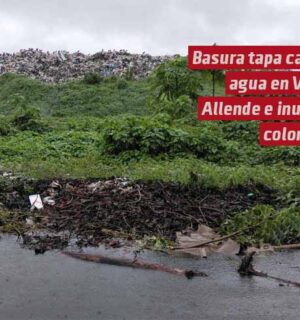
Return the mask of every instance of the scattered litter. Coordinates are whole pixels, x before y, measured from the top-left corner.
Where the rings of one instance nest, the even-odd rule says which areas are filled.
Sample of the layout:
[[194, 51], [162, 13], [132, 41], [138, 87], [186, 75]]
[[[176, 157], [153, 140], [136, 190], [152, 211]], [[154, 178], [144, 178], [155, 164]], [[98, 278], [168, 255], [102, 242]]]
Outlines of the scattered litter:
[[101, 181], [97, 181], [99, 182], [95, 182], [88, 185], [87, 188], [93, 193], [98, 189], [99, 189], [101, 185]]
[[9, 172], [5, 172], [1, 175], [3, 175], [3, 177], [8, 177], [13, 175], [13, 173]]
[[35, 209], [35, 208], [39, 210], [44, 208], [42, 200], [39, 194], [33, 194], [35, 195], [30, 195], [29, 198], [31, 205], [31, 210]]
[[43, 203], [46, 204], [51, 205], [51, 206], [55, 205], [55, 200], [53, 200], [50, 196], [48, 197], [44, 197], [43, 199]]
[[[9, 190], [7, 193], [3, 193], [0, 200], [11, 213], [15, 211], [13, 221], [17, 226], [19, 236], [28, 231], [42, 230], [47, 233], [70, 232], [71, 238], [62, 237], [62, 243], [74, 241], [74, 245], [81, 248], [87, 246], [97, 246], [101, 243], [110, 246], [124, 245], [113, 240], [122, 238], [126, 241], [142, 240], [146, 237], [154, 240], [149, 242], [149, 247], [161, 250], [172, 247], [178, 230], [186, 230], [189, 226], [191, 231], [182, 235], [195, 234], [199, 224], [205, 224], [212, 228], [218, 227], [225, 217], [236, 212], [242, 211], [258, 203], [269, 203], [276, 200], [277, 195], [259, 186], [252, 185], [248, 187], [218, 191], [197, 190], [174, 183], [141, 181], [137, 182], [130, 181], [125, 178], [114, 178], [106, 180], [77, 180], [65, 179], [45, 181], [18, 181], [18, 192]], [[17, 213], [28, 210], [28, 188], [35, 190], [30, 197], [32, 208], [44, 208], [40, 214], [36, 213], [33, 220], [34, 224], [31, 228], [25, 221], [30, 215], [24, 217]], [[29, 248], [40, 248], [39, 242], [48, 244], [42, 247], [48, 250], [59, 247], [59, 235], [52, 238], [37, 237]], [[251, 201], [246, 195], [255, 189], [258, 197]], [[205, 247], [198, 250], [200, 256], [206, 256], [211, 253]], [[218, 236], [211, 234], [211, 229], [202, 230], [202, 235], [209, 237]], [[233, 244], [229, 241], [220, 250], [228, 252]], [[26, 244], [30, 243], [28, 237], [34, 237], [28, 234]]]
[[58, 181], [55, 180], [51, 182], [49, 186], [49, 187], [54, 188], [62, 188], [62, 187]]
[[74, 186], [72, 184], [68, 183], [67, 183], [65, 187], [65, 190], [69, 192], [70, 192], [74, 191]]
[[53, 198], [58, 195], [59, 191], [62, 187], [59, 183], [58, 181], [52, 181], [49, 185], [47, 190], [50, 197]]
[[26, 224], [29, 226], [33, 226], [34, 224], [33, 220], [31, 219], [33, 218], [26, 218]]
[[[204, 259], [208, 255], [214, 252], [217, 253], [222, 253], [228, 255], [235, 255], [239, 253], [240, 249], [240, 245], [236, 242], [231, 239], [227, 239], [224, 241], [209, 243], [207, 243], [211, 241], [220, 237], [213, 229], [205, 225], [200, 224], [197, 231], [193, 232], [184, 233], [184, 232], [176, 232], [177, 243], [180, 245], [176, 248], [180, 250], [180, 251], [191, 255], [203, 257]], [[196, 246], [200, 246], [196, 248], [190, 248]], [[202, 242], [205, 245], [201, 246]]]

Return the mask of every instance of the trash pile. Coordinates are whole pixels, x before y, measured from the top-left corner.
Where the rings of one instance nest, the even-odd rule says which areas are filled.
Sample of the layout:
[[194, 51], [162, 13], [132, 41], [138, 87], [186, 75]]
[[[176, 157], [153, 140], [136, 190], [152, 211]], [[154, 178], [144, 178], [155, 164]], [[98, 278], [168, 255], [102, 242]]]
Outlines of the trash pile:
[[106, 77], [115, 75], [122, 76], [132, 73], [133, 79], [139, 79], [148, 76], [155, 67], [164, 62], [171, 59], [173, 56], [152, 56], [148, 54], [133, 54], [129, 53], [125, 50], [115, 51], [102, 51], [92, 55], [86, 55], [80, 52], [70, 53], [66, 51], [46, 52], [39, 49], [28, 49], [13, 53], [0, 53], [0, 74], [11, 73], [16, 73], [21, 74], [50, 83], [62, 83], [71, 80], [82, 78], [86, 73], [94, 72]]
[[[9, 222], [12, 226], [16, 221], [18, 233], [26, 246], [41, 253], [49, 249], [61, 249], [71, 242], [80, 247], [89, 245], [96, 246], [115, 237], [120, 237], [128, 239], [142, 239], [146, 236], [155, 236], [175, 240], [176, 232], [184, 230], [196, 230], [201, 223], [211, 227], [217, 227], [227, 217], [235, 213], [240, 212], [259, 203], [274, 203], [276, 196], [275, 192], [263, 186], [250, 186], [222, 191], [193, 188], [173, 183], [151, 182], [133, 182], [123, 178], [115, 178], [108, 180], [91, 181], [83, 180], [69, 180], [39, 181], [23, 189], [19, 185], [18, 189], [5, 194], [1, 191], [1, 199], [3, 206], [11, 212], [22, 212]], [[28, 188], [35, 193], [27, 194]], [[249, 198], [249, 193], [255, 194]], [[112, 241], [112, 245], [118, 244]]]

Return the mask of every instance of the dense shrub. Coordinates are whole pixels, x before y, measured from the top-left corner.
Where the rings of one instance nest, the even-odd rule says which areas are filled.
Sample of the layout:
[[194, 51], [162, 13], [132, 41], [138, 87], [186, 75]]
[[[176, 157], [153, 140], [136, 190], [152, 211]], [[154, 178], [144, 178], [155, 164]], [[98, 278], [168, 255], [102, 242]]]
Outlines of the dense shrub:
[[116, 88], [120, 90], [124, 89], [128, 87], [128, 83], [125, 79], [119, 78], [116, 82]]
[[170, 117], [161, 115], [157, 117], [126, 117], [122, 119], [110, 121], [106, 128], [104, 129], [103, 136], [105, 151], [111, 154], [117, 155], [123, 152], [132, 151], [138, 151], [142, 154], [154, 156], [164, 153], [170, 155], [181, 154], [192, 154], [200, 158], [206, 159], [210, 161], [219, 161], [222, 159], [236, 160], [238, 149], [234, 144], [227, 143], [218, 136], [211, 130], [202, 128], [187, 129], [174, 127], [170, 122]]
[[2, 116], [0, 116], [0, 136], [6, 136], [10, 133], [12, 132], [12, 128], [6, 117]]
[[101, 83], [103, 81], [103, 77], [99, 74], [94, 72], [89, 72], [91, 73], [86, 73], [84, 76], [84, 80], [83, 78], [84, 83], [91, 85], [93, 85]]
[[283, 164], [294, 166], [294, 165], [299, 166], [300, 164], [300, 148], [298, 147], [287, 147], [282, 146], [278, 147], [268, 147], [262, 148], [259, 154], [258, 158], [261, 163], [270, 164], [272, 164], [280, 162], [285, 163]]
[[42, 123], [40, 113], [38, 109], [31, 106], [23, 106], [18, 109], [13, 118], [12, 122], [13, 124], [17, 129], [22, 131], [27, 130], [35, 131], [40, 132], [44, 130], [46, 126]]
[[256, 121], [225, 121], [221, 123], [221, 126], [224, 134], [224, 138], [231, 140], [236, 140], [240, 141], [244, 143], [255, 144], [258, 142], [258, 122]]
[[[104, 131], [103, 135], [106, 148], [107, 151], [113, 154], [118, 154], [125, 151], [136, 150], [149, 154], [154, 155], [164, 152], [170, 152], [172, 139], [173, 138], [180, 135], [179, 131], [170, 127], [167, 121], [163, 122], [155, 118], [142, 118], [131, 116], [133, 117], [124, 117], [123, 119], [110, 121], [108, 127]], [[183, 136], [181, 136], [182, 140]]]

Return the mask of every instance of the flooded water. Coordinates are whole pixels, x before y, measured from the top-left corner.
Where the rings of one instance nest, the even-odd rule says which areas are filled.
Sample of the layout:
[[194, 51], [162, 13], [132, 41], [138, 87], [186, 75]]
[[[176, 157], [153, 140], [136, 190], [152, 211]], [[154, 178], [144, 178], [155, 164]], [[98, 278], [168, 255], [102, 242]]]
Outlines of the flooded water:
[[[143, 253], [145, 259], [168, 265], [205, 271], [209, 276], [205, 278], [196, 278], [189, 280], [183, 277], [156, 271], [139, 270], [98, 264], [77, 260], [57, 252], [48, 252], [43, 255], [36, 255], [31, 251], [21, 248], [14, 237], [3, 236], [0, 242], [0, 320], [43, 320], [70, 319], [74, 320], [115, 319], [153, 320], [158, 319], [199, 319], [212, 320], [259, 319], [299, 319], [300, 307], [300, 289], [289, 286], [280, 286], [277, 281], [255, 277], [240, 277], [236, 271], [239, 261], [236, 257], [232, 258], [216, 255], [202, 260], [167, 256], [162, 253]], [[255, 268], [277, 276], [300, 282], [300, 251], [255, 257]]]

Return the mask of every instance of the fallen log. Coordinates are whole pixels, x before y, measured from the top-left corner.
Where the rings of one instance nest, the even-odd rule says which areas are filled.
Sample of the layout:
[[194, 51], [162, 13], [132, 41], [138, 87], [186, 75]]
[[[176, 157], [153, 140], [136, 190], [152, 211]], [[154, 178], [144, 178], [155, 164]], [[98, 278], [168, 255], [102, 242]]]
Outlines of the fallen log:
[[68, 251], [63, 251], [62, 253], [71, 257], [76, 258], [82, 260], [106, 264], [118, 266], [122, 266], [134, 268], [153, 270], [170, 273], [177, 275], [183, 275], [190, 279], [196, 276], [205, 277], [207, 276], [207, 273], [190, 270], [176, 268], [172, 268], [161, 265], [148, 262], [136, 259], [132, 260], [123, 258], [110, 257], [98, 255], [84, 253], [80, 253]]
[[296, 244], [291, 244], [283, 245], [273, 246], [273, 249], [277, 250], [281, 250], [296, 249], [300, 249], [300, 243]]
[[255, 252], [251, 252], [244, 257], [243, 258], [240, 265], [238, 269], [238, 272], [243, 276], [256, 276], [268, 278], [273, 279], [282, 283], [284, 283], [298, 287], [300, 287], [300, 283], [285, 279], [284, 279], [270, 275], [267, 273], [262, 272], [255, 270], [252, 263]]

